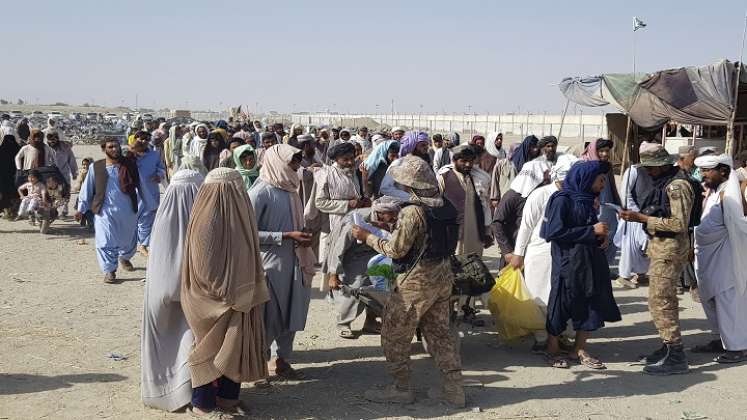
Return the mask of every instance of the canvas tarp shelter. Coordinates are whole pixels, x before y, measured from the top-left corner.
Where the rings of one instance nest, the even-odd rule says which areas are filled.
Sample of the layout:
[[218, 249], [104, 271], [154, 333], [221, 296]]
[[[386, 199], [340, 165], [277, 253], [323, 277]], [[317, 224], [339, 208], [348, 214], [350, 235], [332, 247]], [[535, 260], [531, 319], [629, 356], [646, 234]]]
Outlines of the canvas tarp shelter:
[[[628, 115], [639, 126], [645, 128], [659, 127], [671, 120], [682, 124], [711, 125], [727, 125], [731, 117], [734, 99], [734, 82], [737, 76], [737, 64], [724, 60], [714, 64], [700, 67], [687, 67], [659, 71], [652, 74], [604, 74], [600, 76], [567, 78], [563, 79], [559, 86], [561, 91], [568, 100], [580, 105], [595, 107], [611, 105]], [[741, 71], [741, 83], [747, 82], [747, 73]]]

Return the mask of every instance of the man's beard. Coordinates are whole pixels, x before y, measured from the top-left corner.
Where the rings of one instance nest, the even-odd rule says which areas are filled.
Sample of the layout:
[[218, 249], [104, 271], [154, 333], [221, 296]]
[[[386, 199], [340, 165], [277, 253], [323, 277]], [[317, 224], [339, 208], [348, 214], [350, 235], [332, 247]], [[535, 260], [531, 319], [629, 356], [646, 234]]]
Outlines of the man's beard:
[[431, 159], [429, 154], [426, 151], [426, 153], [422, 155], [415, 151], [413, 151], [412, 154], [422, 159], [428, 163], [430, 164], [431, 163]]
[[717, 182], [709, 180], [708, 179], [705, 183], [706, 187], [714, 191], [716, 191], [723, 182]]
[[119, 160], [121, 157], [121, 153], [117, 152], [115, 157], [111, 155], [115, 152], [108, 152], [108, 151], [104, 153], [108, 158], [114, 161], [119, 161]]
[[338, 166], [338, 169], [341, 171], [347, 176], [352, 178], [355, 174], [355, 169], [354, 167], [350, 167], [346, 168]]

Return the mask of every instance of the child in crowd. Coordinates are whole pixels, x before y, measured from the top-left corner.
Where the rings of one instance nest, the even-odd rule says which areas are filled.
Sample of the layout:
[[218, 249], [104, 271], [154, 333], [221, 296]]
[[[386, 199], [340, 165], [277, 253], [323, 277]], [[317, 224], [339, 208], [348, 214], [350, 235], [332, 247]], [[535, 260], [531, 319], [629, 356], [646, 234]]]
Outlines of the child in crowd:
[[30, 216], [30, 222], [32, 225], [36, 225], [35, 211], [47, 201], [47, 193], [45, 185], [40, 180], [40, 175], [38, 171], [34, 170], [30, 170], [28, 174], [28, 181], [18, 188], [18, 192], [21, 198], [21, 202], [18, 215], [16, 221], [23, 219], [28, 215]]
[[47, 193], [46, 207], [48, 207], [50, 211], [50, 218], [55, 219], [59, 213], [59, 209], [64, 206], [67, 206], [67, 199], [63, 195], [63, 187], [56, 176], [52, 176], [47, 179], [46, 185]]
[[[78, 174], [78, 177], [73, 181], [73, 185], [71, 187], [71, 193], [79, 193], [82, 185], [85, 181], [87, 174], [89, 170], [89, 166], [93, 163], [93, 158], [88, 157], [83, 159], [81, 164], [81, 168]], [[77, 202], [76, 207], [77, 209]]]
[[[85, 180], [90, 168], [90, 166], [94, 161], [92, 157], [87, 157], [82, 160], [81, 164], [81, 168], [78, 174], [78, 176], [73, 182], [71, 193], [79, 194], [81, 187]], [[93, 228], [93, 214], [89, 209], [83, 216], [80, 221], [80, 227], [86, 227]], [[79, 208], [78, 207], [78, 201], [76, 197], [75, 209]]]

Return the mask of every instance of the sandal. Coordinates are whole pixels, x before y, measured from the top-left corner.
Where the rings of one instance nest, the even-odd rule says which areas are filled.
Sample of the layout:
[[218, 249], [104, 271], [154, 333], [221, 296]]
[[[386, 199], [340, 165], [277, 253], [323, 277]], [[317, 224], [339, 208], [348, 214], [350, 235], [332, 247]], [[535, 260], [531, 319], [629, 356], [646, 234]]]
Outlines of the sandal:
[[217, 408], [209, 412], [203, 414], [199, 414], [194, 411], [193, 407], [187, 408], [187, 413], [193, 418], [203, 419], [208, 420], [228, 420], [236, 418], [233, 415], [226, 413]]
[[351, 327], [347, 326], [340, 329], [339, 330], [339, 335], [341, 338], [348, 339], [356, 339], [357, 337], [350, 328]]
[[302, 380], [306, 378], [305, 374], [292, 368], [291, 365], [284, 361], [280, 363], [279, 362], [275, 371], [276, 376], [288, 380]]
[[747, 351], [726, 351], [725, 353], [715, 358], [714, 361], [719, 363], [726, 364], [740, 363], [746, 361], [747, 361]]
[[544, 356], [546, 356], [546, 360], [549, 365], [554, 368], [563, 369], [569, 369], [569, 360], [566, 356], [558, 354], [559, 355], [552, 355], [548, 353]]
[[696, 346], [691, 349], [691, 352], [696, 353], [717, 353], [726, 352], [726, 349], [724, 349], [721, 340], [715, 339], [705, 344]]
[[580, 352], [577, 358], [569, 358], [578, 362], [582, 365], [594, 370], [604, 370], [607, 368], [606, 365], [599, 360], [595, 358], [584, 352]]

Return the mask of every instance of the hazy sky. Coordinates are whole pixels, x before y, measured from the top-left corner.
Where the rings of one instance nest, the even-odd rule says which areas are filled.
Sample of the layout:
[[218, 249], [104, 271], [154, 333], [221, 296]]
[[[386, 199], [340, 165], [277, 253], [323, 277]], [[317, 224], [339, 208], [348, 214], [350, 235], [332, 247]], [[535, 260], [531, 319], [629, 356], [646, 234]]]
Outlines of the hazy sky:
[[525, 111], [559, 113], [565, 101], [554, 84], [565, 76], [632, 71], [632, 16], [640, 16], [649, 26], [637, 34], [638, 70], [648, 71], [694, 64], [708, 64], [723, 58], [738, 60], [747, 0], [574, 1], [570, 0], [501, 1], [453, 0], [296, 1], [92, 0], [3, 1], [0, 35], [3, 44], [0, 98], [24, 98], [44, 103], [56, 101], [134, 106], [137, 93], [140, 106], [216, 109], [244, 103], [261, 110], [367, 112], [390, 111], [392, 98], [397, 111], [452, 112], [497, 112]]

